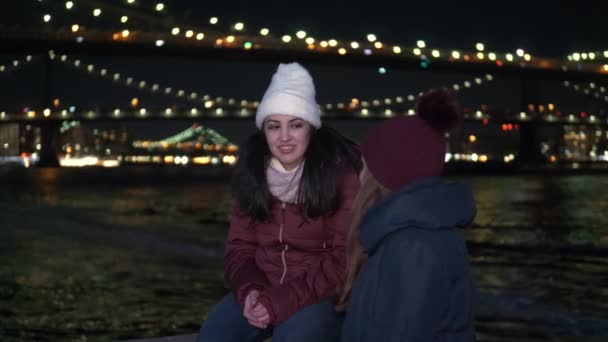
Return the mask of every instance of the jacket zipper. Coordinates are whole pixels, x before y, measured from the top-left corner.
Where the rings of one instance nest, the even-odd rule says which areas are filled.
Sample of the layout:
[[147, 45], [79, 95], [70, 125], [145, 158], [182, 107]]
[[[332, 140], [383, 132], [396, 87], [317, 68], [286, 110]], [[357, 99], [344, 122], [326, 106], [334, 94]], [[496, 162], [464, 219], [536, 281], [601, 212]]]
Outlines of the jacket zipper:
[[[279, 240], [282, 245], [283, 242], [283, 231], [285, 223], [285, 210], [286, 206], [285, 202], [282, 202], [281, 213], [281, 220], [279, 234]], [[281, 256], [283, 265], [283, 273], [280, 280], [280, 284], [282, 284], [286, 275], [287, 269], [285, 254], [288, 249], [288, 245], [285, 243]]]

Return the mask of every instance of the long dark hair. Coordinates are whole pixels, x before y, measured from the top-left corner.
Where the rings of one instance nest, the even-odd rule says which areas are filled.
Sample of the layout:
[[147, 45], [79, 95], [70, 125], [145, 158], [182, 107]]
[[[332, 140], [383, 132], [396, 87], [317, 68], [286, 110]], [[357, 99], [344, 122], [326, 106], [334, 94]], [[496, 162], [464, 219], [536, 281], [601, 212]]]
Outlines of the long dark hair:
[[[331, 127], [324, 126], [316, 130], [312, 130], [309, 144], [304, 156], [305, 162], [298, 193], [298, 201], [305, 219], [333, 214], [341, 205], [340, 191], [339, 186], [342, 175], [350, 170], [358, 172], [362, 169], [361, 155], [355, 143], [339, 133]], [[266, 178], [266, 170], [272, 156], [263, 131], [258, 130], [242, 144], [238, 161], [234, 171], [232, 182], [232, 191], [242, 211], [255, 222], [266, 222], [271, 219], [270, 208], [272, 201], [272, 196], [269, 190]]]

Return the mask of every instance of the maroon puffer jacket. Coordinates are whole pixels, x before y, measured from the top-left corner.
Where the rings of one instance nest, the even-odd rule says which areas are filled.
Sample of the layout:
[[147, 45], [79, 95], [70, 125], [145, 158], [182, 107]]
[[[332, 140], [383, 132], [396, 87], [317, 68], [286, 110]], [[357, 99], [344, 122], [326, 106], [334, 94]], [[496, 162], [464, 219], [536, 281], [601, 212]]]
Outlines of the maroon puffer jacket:
[[225, 276], [241, 306], [243, 306], [246, 295], [253, 289], [261, 291], [259, 299], [268, 309], [272, 325], [277, 325], [302, 308], [336, 295], [338, 287], [342, 285], [345, 266], [345, 238], [351, 215], [351, 206], [359, 187], [358, 175], [354, 171], [343, 176], [340, 189], [342, 204], [340, 208], [334, 215], [305, 221], [296, 205], [283, 203], [275, 199], [271, 207], [272, 221], [268, 223], [257, 223], [250, 226], [250, 217], [244, 215], [235, 200], [233, 204], [232, 219], [226, 244], [225, 259]]

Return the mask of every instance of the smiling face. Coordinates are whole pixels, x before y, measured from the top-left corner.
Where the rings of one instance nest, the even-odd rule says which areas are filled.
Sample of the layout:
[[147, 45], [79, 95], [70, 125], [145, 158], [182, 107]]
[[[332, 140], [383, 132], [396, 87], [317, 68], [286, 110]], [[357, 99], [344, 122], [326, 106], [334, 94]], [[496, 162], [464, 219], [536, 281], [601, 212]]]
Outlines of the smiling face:
[[307, 121], [295, 116], [279, 114], [274, 114], [269, 116], [265, 119], [263, 127], [267, 143], [271, 153], [283, 166], [287, 170], [291, 170], [298, 166], [303, 162], [305, 153], [308, 147], [310, 139], [312, 127]]

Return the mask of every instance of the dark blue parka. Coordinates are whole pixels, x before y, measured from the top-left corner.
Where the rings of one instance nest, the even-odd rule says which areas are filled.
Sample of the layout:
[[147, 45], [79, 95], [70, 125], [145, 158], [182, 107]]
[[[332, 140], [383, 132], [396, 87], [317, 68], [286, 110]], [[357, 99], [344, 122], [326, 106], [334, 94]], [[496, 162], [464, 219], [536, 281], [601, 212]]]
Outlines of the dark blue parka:
[[475, 214], [475, 203], [469, 188], [464, 184], [430, 178], [412, 184], [389, 196], [370, 209], [365, 216], [360, 227], [360, 239], [369, 257], [354, 285], [343, 328], [342, 342], [375, 341], [391, 342], [422, 341], [434, 341], [465, 342], [476, 341], [473, 327], [475, 290], [469, 267], [468, 256], [464, 240], [458, 227], [463, 227], [472, 221]]

